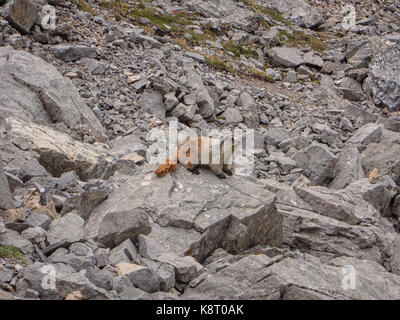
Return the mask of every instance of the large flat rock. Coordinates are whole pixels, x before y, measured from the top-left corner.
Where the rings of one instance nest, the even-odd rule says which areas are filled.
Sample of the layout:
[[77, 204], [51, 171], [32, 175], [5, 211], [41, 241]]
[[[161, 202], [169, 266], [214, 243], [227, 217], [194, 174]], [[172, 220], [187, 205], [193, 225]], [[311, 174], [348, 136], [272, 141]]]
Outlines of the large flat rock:
[[[299, 258], [280, 256], [270, 257], [264, 254], [246, 256], [234, 263], [207, 277], [193, 288], [188, 288], [183, 295], [184, 299], [224, 300], [249, 299], [269, 300], [273, 299], [296, 300], [322, 300], [379, 299], [398, 299], [400, 295], [400, 276], [389, 273], [376, 262], [346, 257], [335, 258], [326, 263], [321, 262], [318, 258], [305, 254], [303, 258]], [[346, 275], [350, 276], [351, 271], [354, 276], [354, 281], [347, 281]]]
[[97, 178], [106, 179], [112, 175], [117, 168], [117, 160], [113, 157], [106, 154], [101, 150], [92, 145], [80, 142], [73, 139], [68, 135], [54, 130], [49, 127], [19, 120], [14, 118], [6, 118], [7, 138], [11, 141], [18, 141], [23, 143], [39, 154], [39, 162], [53, 175], [58, 177], [63, 173], [68, 171], [75, 170], [78, 175], [82, 180], [95, 179]]
[[95, 115], [81, 98], [77, 88], [75, 87], [70, 79], [63, 77], [61, 73], [53, 66], [38, 57], [21, 50], [14, 50], [11, 46], [0, 48], [0, 71], [1, 75], [0, 82], [0, 116], [7, 117], [12, 115], [22, 119], [29, 120], [45, 124], [62, 122], [72, 129], [82, 125], [86, 126], [93, 137], [101, 141], [105, 141], [106, 137], [103, 129], [99, 121]]
[[148, 258], [155, 259], [163, 253], [171, 252], [179, 256], [190, 255], [201, 262], [217, 248], [221, 247], [232, 253], [236, 253], [258, 244], [267, 244], [280, 247], [282, 238], [282, 219], [275, 209], [275, 196], [265, 189], [265, 185], [257, 180], [252, 180], [241, 177], [234, 177], [224, 180], [218, 179], [210, 170], [201, 170], [200, 175], [195, 175], [180, 166], [178, 169], [162, 178], [157, 178], [153, 172], [143, 173], [133, 177], [121, 177], [120, 186], [101, 204], [94, 210], [85, 226], [85, 238], [97, 238], [99, 234], [99, 229], [105, 216], [109, 219], [113, 212], [118, 217], [120, 211], [133, 210], [147, 213], [150, 218], [152, 231], [147, 235], [139, 235], [139, 243], [141, 254]]

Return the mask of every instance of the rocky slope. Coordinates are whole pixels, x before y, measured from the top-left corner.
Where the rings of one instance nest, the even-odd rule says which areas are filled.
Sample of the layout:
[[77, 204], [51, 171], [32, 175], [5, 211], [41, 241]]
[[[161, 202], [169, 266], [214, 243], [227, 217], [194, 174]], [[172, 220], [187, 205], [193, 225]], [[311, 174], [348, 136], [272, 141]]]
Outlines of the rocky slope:
[[[400, 299], [400, 240], [398, 220], [400, 216], [400, 118], [400, 4], [398, 0], [335, 1], [319, 0], [117, 1], [103, 0], [0, 0], [0, 299]], [[180, 167], [162, 179], [156, 177], [146, 155], [162, 145], [155, 144], [155, 128], [167, 132], [171, 122], [177, 121], [180, 134], [217, 129], [255, 129], [255, 169], [249, 178], [237, 174], [222, 181], [207, 169], [196, 175]], [[350, 30], [343, 29], [344, 5], [354, 4], [357, 24]], [[47, 28], [45, 16], [48, 3], [56, 10], [55, 28]]]

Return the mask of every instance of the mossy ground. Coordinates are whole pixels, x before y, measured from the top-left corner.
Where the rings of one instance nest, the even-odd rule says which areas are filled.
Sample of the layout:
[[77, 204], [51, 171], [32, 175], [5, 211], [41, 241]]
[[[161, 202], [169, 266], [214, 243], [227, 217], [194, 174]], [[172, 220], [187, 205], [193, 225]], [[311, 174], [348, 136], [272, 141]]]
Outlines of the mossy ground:
[[280, 40], [284, 43], [291, 47], [304, 47], [308, 46], [317, 52], [322, 53], [326, 48], [326, 46], [322, 34], [318, 38], [317, 36], [305, 34], [304, 32], [295, 30], [291, 33], [285, 30], [279, 30]]
[[222, 43], [223, 48], [227, 51], [233, 52], [232, 53], [236, 56], [234, 57], [239, 57], [242, 55], [243, 55], [247, 58], [254, 57], [252, 58], [258, 59], [258, 56], [257, 51], [250, 49], [248, 49], [241, 45], [232, 41], [226, 41]]
[[91, 14], [91, 15], [95, 15], [96, 13], [96, 12], [86, 1], [82, 0], [73, 0], [73, 3], [77, 6], [79, 10], [87, 12]]
[[285, 19], [281, 13], [280, 13], [275, 10], [268, 8], [264, 6], [255, 4], [253, 0], [242, 0], [242, 2], [254, 12], [259, 14], [263, 14], [268, 15], [271, 19], [285, 24], [286, 25], [290, 25], [290, 22]]
[[225, 61], [222, 59], [215, 56], [212, 56], [204, 55], [205, 59], [205, 63], [214, 69], [231, 73], [235, 73], [235, 69], [233, 67], [229, 62]]
[[7, 259], [11, 260], [17, 263], [19, 263], [26, 264], [26, 260], [24, 256], [21, 251], [17, 248], [12, 246], [0, 246], [0, 258]]

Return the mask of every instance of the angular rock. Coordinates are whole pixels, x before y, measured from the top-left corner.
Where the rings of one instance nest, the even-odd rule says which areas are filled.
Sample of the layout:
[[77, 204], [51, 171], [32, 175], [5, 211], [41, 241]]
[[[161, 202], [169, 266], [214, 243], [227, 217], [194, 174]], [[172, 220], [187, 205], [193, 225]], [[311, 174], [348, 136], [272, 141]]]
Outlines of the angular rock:
[[124, 288], [123, 290], [119, 295], [122, 300], [153, 300], [152, 296], [148, 293], [144, 291], [134, 287], [126, 287], [128, 288]]
[[359, 128], [347, 142], [349, 144], [355, 145], [361, 151], [365, 150], [366, 147], [371, 143], [379, 143], [381, 139], [382, 135], [382, 125], [377, 124], [373, 123], [369, 123], [362, 126], [364, 127]]
[[303, 55], [301, 51], [295, 48], [285, 47], [274, 47], [269, 51], [269, 55], [272, 60], [276, 63], [284, 67], [296, 67], [304, 63]]
[[27, 123], [13, 118], [7, 118], [8, 129], [7, 136], [12, 140], [21, 140], [28, 144], [32, 149], [40, 155], [39, 161], [43, 167], [54, 176], [59, 176], [66, 171], [75, 170], [79, 177], [83, 180], [102, 178], [106, 179], [113, 174], [117, 167], [116, 159], [95, 148], [94, 146], [74, 140], [66, 134], [58, 132], [48, 127], [31, 123]]
[[60, 44], [56, 45], [50, 47], [50, 51], [58, 58], [66, 62], [73, 62], [79, 60], [83, 58], [96, 58], [97, 54], [96, 47], [90, 47], [79, 45]]
[[361, 68], [368, 68], [368, 66], [372, 57], [373, 51], [372, 53], [371, 41], [367, 40], [360, 40], [356, 41], [352, 40], [347, 43], [347, 48], [346, 58], [348, 63], [351, 64], [354, 69]]
[[298, 166], [304, 169], [304, 175], [309, 178], [310, 182], [314, 185], [322, 185], [326, 183], [331, 179], [334, 178], [334, 169], [339, 159], [331, 153], [328, 148], [321, 144], [314, 143], [302, 151], [300, 151], [294, 155], [293, 159], [297, 162]]
[[127, 239], [131, 239], [136, 242], [139, 234], [143, 234], [148, 235], [151, 231], [151, 229], [148, 215], [145, 211], [138, 209], [131, 209], [133, 210], [124, 211], [110, 212], [104, 215], [100, 224], [97, 237], [97, 241], [111, 248], [113, 248], [117, 246]]
[[48, 262], [55, 264], [62, 263], [70, 266], [76, 271], [86, 270], [86, 269], [95, 265], [95, 261], [94, 256], [92, 251], [87, 255], [78, 255], [64, 248], [58, 248], [52, 255], [48, 257]]
[[264, 3], [262, 3], [266, 6], [284, 14], [285, 17], [296, 23], [300, 26], [306, 28], [316, 28], [324, 22], [323, 18], [313, 6], [302, 0], [272, 0]]
[[377, 103], [375, 104], [387, 107], [392, 111], [396, 111], [400, 109], [400, 65], [399, 61], [400, 53], [400, 42], [399, 42], [376, 54], [370, 64], [369, 69], [369, 77], [368, 79], [371, 92]]
[[171, 254], [165, 254], [158, 257], [158, 261], [166, 263], [174, 267], [175, 269], [175, 275], [177, 280], [181, 282], [187, 283], [197, 276], [197, 275], [204, 267], [199, 263], [192, 257], [189, 256], [181, 257]]
[[109, 254], [109, 260], [110, 264], [115, 266], [120, 263], [124, 262], [128, 263], [132, 263], [141, 264], [141, 260], [139, 255], [135, 246], [130, 239], [127, 239], [118, 246], [112, 249]]
[[18, 118], [35, 121], [48, 124], [62, 122], [72, 129], [82, 125], [87, 127], [89, 134], [99, 141], [105, 141], [107, 140], [102, 127], [98, 119], [82, 99], [77, 89], [73, 84], [71, 80], [63, 77], [54, 66], [47, 63], [39, 57], [32, 55], [25, 51], [15, 50], [10, 46], [0, 48], [0, 71], [2, 75], [0, 82], [0, 99], [2, 103], [0, 106], [0, 114], [4, 117], [14, 116]]
[[1, 193], [0, 202], [0, 209], [11, 209], [15, 208], [15, 204], [10, 191], [7, 178], [4, 173], [3, 165], [3, 161], [0, 155], [0, 195]]
[[386, 141], [382, 141], [379, 143], [370, 143], [367, 147], [361, 154], [362, 160], [362, 164], [365, 174], [369, 174], [373, 169], [377, 168], [380, 175], [389, 175], [398, 185], [400, 182], [400, 162], [398, 158], [398, 155], [400, 151], [400, 145]]
[[319, 123], [315, 123], [312, 128], [313, 131], [319, 134], [321, 134], [321, 142], [331, 145], [336, 139], [338, 137], [338, 133], [330, 128], [328, 125], [321, 124]]
[[376, 183], [370, 183], [367, 178], [356, 181], [351, 184], [345, 189], [344, 188], [343, 193], [347, 193], [351, 196], [358, 194], [366, 201], [370, 204], [383, 215], [387, 216], [391, 215], [390, 206], [391, 208], [391, 200], [396, 196], [397, 192], [397, 187], [395, 182], [388, 176], [383, 176], [377, 179]]
[[364, 172], [362, 168], [362, 161], [361, 156], [358, 150], [355, 146], [349, 146], [342, 151], [339, 156], [339, 160], [334, 170], [334, 174], [335, 178], [333, 180], [329, 185], [331, 189], [342, 189], [346, 187], [351, 183], [361, 179], [365, 177]]
[[370, 204], [360, 198], [350, 198], [342, 191], [333, 192], [324, 187], [296, 187], [295, 185], [294, 190], [300, 198], [312, 207], [313, 211], [326, 216], [351, 224], [358, 224], [361, 222], [373, 222], [377, 220], [378, 213]]
[[349, 100], [354, 101], [360, 101], [364, 99], [364, 94], [361, 85], [358, 81], [354, 79], [349, 77], [344, 77], [346, 78], [342, 79], [339, 85], [339, 89], [343, 94], [344, 97]]
[[150, 260], [144, 259], [143, 261], [146, 266], [158, 277], [160, 284], [160, 290], [167, 292], [172, 288], [175, 286], [175, 268], [169, 264], [167, 263], [161, 263]]
[[211, 116], [214, 112], [214, 102], [210, 95], [201, 78], [197, 72], [191, 67], [187, 67], [186, 72], [187, 84], [193, 91], [196, 96], [196, 103], [199, 109], [199, 113], [205, 118]]
[[60, 268], [56, 268], [54, 275], [55, 275], [55, 287], [47, 286], [43, 286], [43, 278], [49, 275], [51, 271], [46, 264], [35, 262], [35, 263], [24, 269], [22, 277], [16, 284], [17, 296], [24, 296], [27, 289], [33, 289], [40, 293], [38, 298], [48, 300], [61, 299], [65, 299], [68, 294], [76, 291], [80, 291], [82, 295], [82, 299], [87, 300], [91, 299], [96, 300], [106, 300], [111, 299], [111, 295], [107, 293], [104, 289], [99, 288], [92, 284], [85, 276], [83, 271], [78, 273], [68, 272]]
[[149, 268], [134, 264], [128, 263], [121, 263], [116, 266], [117, 272], [119, 276], [124, 275], [131, 281], [131, 283], [140, 289], [150, 293], [157, 291], [159, 289], [160, 283], [158, 278]]
[[164, 119], [165, 118], [166, 108], [163, 101], [163, 97], [161, 93], [157, 91], [153, 91], [149, 92], [145, 91], [142, 95], [139, 100], [139, 108], [152, 114], [162, 119]]
[[288, 130], [282, 127], [269, 127], [266, 132], [265, 135], [265, 143], [268, 145], [273, 145], [275, 146], [279, 144], [290, 137]]
[[60, 241], [66, 240], [70, 242], [76, 242], [82, 240], [84, 237], [83, 232], [84, 220], [80, 216], [73, 212], [71, 212], [60, 218], [55, 220], [50, 224], [48, 232], [48, 240], [50, 244], [53, 244]]
[[[268, 300], [289, 299], [322, 300], [379, 299], [390, 299], [399, 295], [398, 285], [400, 281], [400, 276], [389, 273], [378, 263], [368, 260], [360, 260], [349, 257], [341, 257], [333, 259], [328, 263], [323, 263], [317, 258], [307, 255], [303, 258], [271, 258], [262, 254], [245, 257], [207, 278], [194, 288], [188, 288], [182, 297], [186, 299], [205, 299], [209, 300], [232, 299], [257, 299]], [[342, 285], [343, 273], [349, 273], [349, 265], [357, 273], [356, 290], [350, 290]]]
[[3, 246], [11, 246], [20, 249], [23, 254], [32, 254], [34, 250], [32, 243], [21, 236], [18, 232], [9, 229], [5, 229], [7, 230], [2, 234], [0, 234], [0, 245]]
[[243, 119], [242, 115], [239, 110], [238, 110], [234, 108], [229, 108], [223, 112], [220, 116], [227, 125], [239, 123], [243, 121]]
[[306, 64], [312, 67], [318, 68], [322, 68], [324, 65], [323, 59], [313, 51], [307, 52], [309, 53], [304, 54], [304, 58], [305, 64]]
[[155, 223], [151, 223], [151, 232], [147, 236], [139, 235], [139, 243], [140, 251], [145, 258], [155, 260], [158, 255], [171, 252], [179, 256], [186, 254], [193, 256], [197, 261], [202, 261], [219, 246], [231, 252], [240, 252], [254, 245], [271, 243], [276, 246], [281, 246], [281, 219], [275, 212], [273, 195], [268, 192], [261, 181], [245, 177], [233, 177], [223, 182], [208, 170], [201, 170], [200, 175], [195, 175], [179, 166], [172, 174], [168, 174], [162, 178], [157, 178], [154, 173], [142, 173], [125, 180], [122, 187], [114, 191], [108, 199], [95, 208], [85, 226], [85, 232], [86, 238], [97, 238], [99, 234], [99, 228], [105, 215], [126, 210], [133, 211], [145, 211]]
[[39, 15], [43, 2], [39, 1], [31, 0], [10, 0], [0, 11], [0, 15], [7, 19], [12, 25], [20, 31], [24, 33], [29, 33], [32, 27]]

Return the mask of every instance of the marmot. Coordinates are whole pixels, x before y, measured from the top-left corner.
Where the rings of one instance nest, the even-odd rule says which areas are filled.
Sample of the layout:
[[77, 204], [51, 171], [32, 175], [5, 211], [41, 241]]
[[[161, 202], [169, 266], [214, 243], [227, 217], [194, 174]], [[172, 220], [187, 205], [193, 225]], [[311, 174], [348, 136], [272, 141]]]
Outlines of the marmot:
[[378, 178], [380, 177], [379, 174], [379, 169], [375, 168], [369, 173], [369, 175], [368, 179], [371, 184], [375, 184], [376, 183]]
[[[155, 174], [159, 177], [163, 177], [168, 172], [176, 169], [178, 163], [184, 165], [187, 169], [195, 174], [199, 174], [198, 167], [208, 167], [221, 179], [225, 179], [227, 174], [232, 176], [233, 144], [231, 140], [229, 141], [222, 139], [218, 139], [200, 136], [201, 137], [191, 138], [184, 142], [178, 149], [174, 158], [172, 159], [166, 159], [166, 162], [160, 166], [155, 170]], [[213, 153], [215, 158], [218, 154], [214, 154], [219, 150], [219, 156], [217, 159], [213, 159]]]

